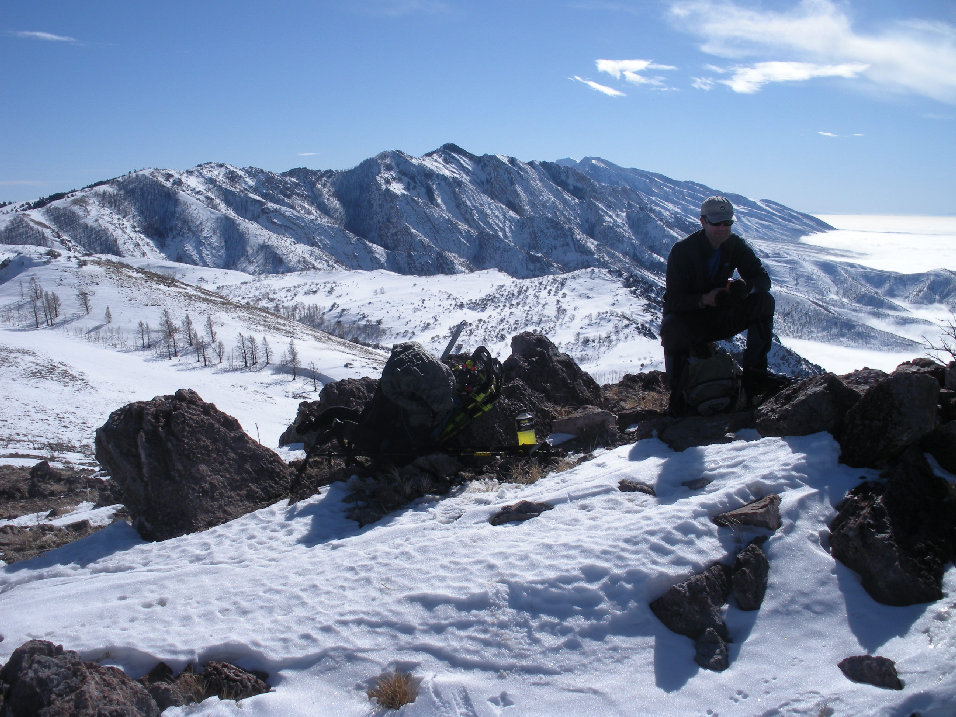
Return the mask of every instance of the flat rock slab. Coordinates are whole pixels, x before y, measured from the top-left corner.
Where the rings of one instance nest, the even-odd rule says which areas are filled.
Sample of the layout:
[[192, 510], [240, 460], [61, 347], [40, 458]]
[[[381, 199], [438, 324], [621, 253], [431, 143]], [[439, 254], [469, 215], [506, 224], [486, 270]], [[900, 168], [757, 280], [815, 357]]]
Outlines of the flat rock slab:
[[782, 524], [779, 513], [780, 497], [776, 494], [772, 494], [734, 510], [719, 514], [710, 518], [716, 525], [724, 527], [734, 527], [745, 526], [765, 528], [775, 532]]
[[489, 518], [489, 522], [493, 525], [498, 525], [511, 522], [521, 522], [538, 516], [542, 513], [555, 507], [546, 503], [539, 503], [528, 501], [520, 501], [519, 503], [501, 508], [500, 510]]

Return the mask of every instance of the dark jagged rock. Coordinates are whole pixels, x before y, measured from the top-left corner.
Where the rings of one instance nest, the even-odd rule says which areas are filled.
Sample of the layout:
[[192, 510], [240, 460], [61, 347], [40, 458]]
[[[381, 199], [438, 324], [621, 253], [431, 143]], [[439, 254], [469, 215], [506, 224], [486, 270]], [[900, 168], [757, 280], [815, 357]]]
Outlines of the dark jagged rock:
[[721, 564], [715, 564], [703, 572], [695, 575], [671, 587], [662, 595], [650, 603], [651, 610], [665, 626], [674, 632], [696, 639], [702, 635], [708, 628], [712, 628], [725, 641], [729, 639], [726, 626], [721, 615], [721, 607], [727, 600], [730, 590], [730, 572], [728, 567]]
[[904, 686], [897, 673], [895, 663], [886, 657], [864, 655], [845, 658], [837, 665], [845, 676], [852, 681], [871, 685], [887, 689], [902, 690]]
[[775, 532], [782, 524], [779, 513], [780, 495], [771, 494], [736, 509], [722, 513], [711, 518], [716, 525], [727, 527], [733, 527], [746, 526], [764, 528]]
[[941, 388], [945, 387], [947, 367], [929, 358], [923, 357], [918, 357], [905, 362], [896, 367], [893, 373], [904, 373], [924, 375], [930, 376], [936, 380]]
[[846, 412], [860, 399], [860, 395], [831, 372], [789, 386], [762, 403], [758, 408], [755, 415], [756, 429], [764, 436], [799, 436], [824, 431], [837, 435], [842, 428]]
[[862, 396], [889, 376], [886, 372], [878, 369], [863, 368], [840, 376], [839, 377], [843, 383], [854, 390]]
[[728, 413], [709, 416], [692, 416], [675, 420], [667, 416], [656, 422], [647, 422], [657, 424], [659, 438], [674, 450], [679, 452], [691, 447], [734, 442], [736, 431], [753, 426], [753, 416], [751, 412]]
[[876, 601], [890, 605], [907, 605], [938, 600], [942, 597], [942, 578], [946, 564], [956, 559], [956, 506], [946, 481], [934, 474], [919, 449], [910, 449], [898, 463], [884, 472], [882, 481], [869, 481], [854, 488], [840, 504], [836, 518], [831, 523], [831, 554], [838, 560], [860, 574], [863, 587]]
[[207, 696], [215, 695], [225, 699], [240, 700], [271, 691], [265, 680], [265, 675], [249, 672], [229, 663], [214, 661], [209, 661], [201, 674], [206, 687]]
[[898, 455], [907, 447], [923, 438], [935, 428], [940, 385], [935, 378], [924, 373], [899, 372], [893, 374], [870, 389], [847, 412], [843, 429], [838, 439], [842, 449], [841, 460], [849, 465], [859, 467], [876, 467]]
[[933, 456], [945, 470], [956, 474], [956, 419], [938, 427], [924, 438], [921, 444], [922, 448]]
[[374, 394], [379, 382], [374, 378], [365, 377], [357, 379], [345, 379], [325, 384], [319, 393], [319, 401], [303, 401], [299, 405], [295, 419], [279, 438], [279, 446], [302, 442], [307, 449], [314, 444], [318, 431], [314, 430], [299, 432], [298, 428], [308, 421], [317, 417], [328, 408], [342, 407], [354, 410], [360, 413]]
[[695, 662], [703, 668], [717, 672], [726, 670], [729, 666], [729, 656], [727, 643], [714, 628], [707, 628], [702, 635], [695, 640]]
[[614, 442], [617, 436], [617, 419], [611, 412], [592, 406], [584, 406], [567, 415], [554, 419], [551, 428], [552, 432], [573, 435], [580, 444], [598, 444], [606, 445]]
[[600, 406], [602, 402], [601, 389], [591, 376], [582, 370], [570, 356], [562, 352], [543, 334], [532, 332], [524, 332], [513, 337], [511, 344], [512, 354], [502, 365], [502, 376], [505, 383], [518, 378], [540, 397], [543, 402], [566, 407]]
[[761, 605], [766, 592], [769, 572], [769, 562], [759, 542], [755, 541], [750, 544], [736, 556], [731, 575], [732, 592], [738, 607], [743, 610], [750, 611], [757, 610]]
[[117, 668], [101, 666], [95, 663], [83, 661], [77, 653], [46, 641], [32, 640], [18, 647], [0, 673], [0, 680], [5, 688], [7, 713], [15, 717], [34, 715], [46, 717], [100, 717], [104, 715], [121, 715], [125, 717], [159, 717], [160, 710], [146, 688]]
[[150, 401], [132, 403], [112, 413], [107, 421], [96, 433], [96, 458], [123, 488], [124, 502], [136, 528], [145, 539], [162, 540], [202, 530], [228, 521], [289, 496], [290, 471], [280, 457], [245, 434], [237, 421], [201, 399], [193, 390], [178, 390], [175, 395], [158, 397]]

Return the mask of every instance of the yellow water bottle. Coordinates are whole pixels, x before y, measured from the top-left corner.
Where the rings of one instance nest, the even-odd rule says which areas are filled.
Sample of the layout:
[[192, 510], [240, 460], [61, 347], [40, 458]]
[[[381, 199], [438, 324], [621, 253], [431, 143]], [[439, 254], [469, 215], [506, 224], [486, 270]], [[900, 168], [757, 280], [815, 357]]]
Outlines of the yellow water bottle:
[[517, 432], [517, 440], [519, 446], [532, 445], [536, 445], [537, 441], [534, 426], [533, 416], [527, 412], [522, 412], [515, 417]]

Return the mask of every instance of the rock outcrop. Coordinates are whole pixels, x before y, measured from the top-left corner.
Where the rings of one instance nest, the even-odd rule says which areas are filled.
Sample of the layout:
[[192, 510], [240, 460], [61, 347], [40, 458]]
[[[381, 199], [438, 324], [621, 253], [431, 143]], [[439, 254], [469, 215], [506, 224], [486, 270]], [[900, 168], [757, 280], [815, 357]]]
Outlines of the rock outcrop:
[[161, 711], [145, 687], [116, 668], [103, 666], [82, 660], [77, 653], [46, 641], [31, 640], [16, 649], [0, 673], [0, 683], [6, 696], [6, 713], [14, 716], [41, 715], [45, 717], [99, 717], [103, 715], [123, 715], [127, 717], [159, 717]]
[[876, 601], [890, 605], [907, 605], [937, 600], [942, 597], [942, 579], [946, 565], [956, 559], [956, 505], [947, 482], [934, 474], [922, 454], [911, 448], [902, 461], [885, 471], [880, 481], [868, 481], [854, 488], [838, 506], [838, 514], [831, 524], [831, 552], [835, 558], [859, 574], [864, 588]]

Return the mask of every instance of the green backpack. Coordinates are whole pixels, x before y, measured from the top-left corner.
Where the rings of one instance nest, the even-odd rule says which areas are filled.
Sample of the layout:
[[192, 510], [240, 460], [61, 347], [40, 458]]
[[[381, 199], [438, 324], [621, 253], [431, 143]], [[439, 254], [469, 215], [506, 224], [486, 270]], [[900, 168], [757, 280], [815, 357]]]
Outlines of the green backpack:
[[684, 373], [682, 393], [687, 407], [701, 415], [711, 415], [732, 409], [736, 404], [739, 393], [741, 372], [735, 361], [726, 351], [718, 349], [711, 357], [690, 357]]

